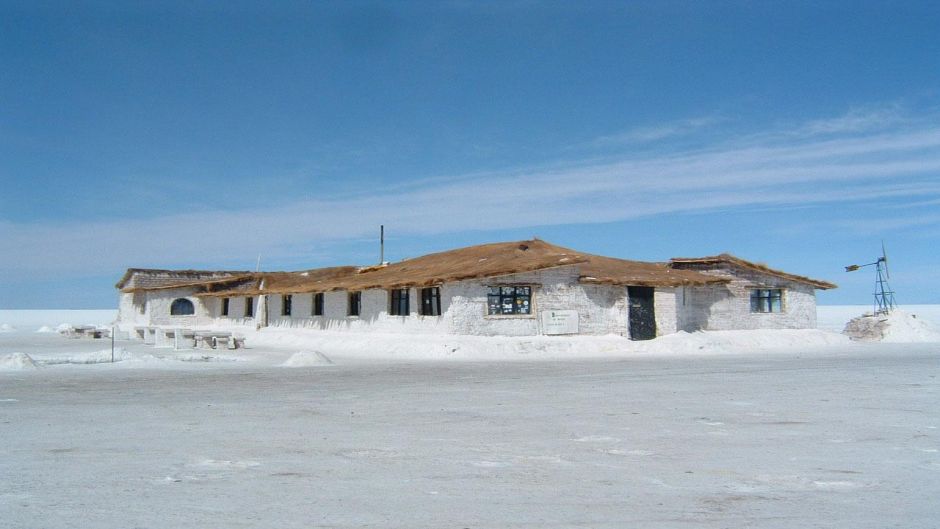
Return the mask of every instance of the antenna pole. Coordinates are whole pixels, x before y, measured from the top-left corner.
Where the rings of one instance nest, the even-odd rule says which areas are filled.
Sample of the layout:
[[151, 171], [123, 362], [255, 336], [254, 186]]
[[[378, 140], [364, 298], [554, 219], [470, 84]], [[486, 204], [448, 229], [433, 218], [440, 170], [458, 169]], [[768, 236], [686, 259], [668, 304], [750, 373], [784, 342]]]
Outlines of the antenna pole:
[[384, 257], [384, 225], [380, 225], [380, 260], [379, 264], [381, 265], [385, 262]]
[[893, 310], [897, 308], [893, 291], [888, 283], [890, 276], [887, 256], [883, 240], [882, 243], [882, 255], [874, 262], [861, 265], [852, 265], [844, 267], [846, 272], [850, 272], [858, 270], [863, 267], [874, 266], [876, 271], [876, 275], [873, 310], [873, 315], [888, 315]]
[[875, 299], [875, 314], [888, 314], [896, 308], [894, 293], [888, 284], [885, 271], [886, 269], [886, 260], [882, 258], [876, 263], [876, 280], [874, 297]]

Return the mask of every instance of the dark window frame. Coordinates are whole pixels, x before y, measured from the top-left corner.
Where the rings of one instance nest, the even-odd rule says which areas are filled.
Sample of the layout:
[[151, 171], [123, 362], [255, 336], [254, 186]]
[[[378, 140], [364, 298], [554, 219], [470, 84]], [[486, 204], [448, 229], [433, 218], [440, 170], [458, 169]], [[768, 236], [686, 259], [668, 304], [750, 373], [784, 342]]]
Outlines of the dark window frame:
[[389, 315], [394, 316], [406, 316], [410, 315], [410, 288], [400, 288], [389, 290]]
[[784, 289], [780, 288], [752, 288], [750, 292], [750, 309], [751, 313], [766, 314], [778, 314], [784, 312]]
[[253, 297], [244, 297], [245, 301], [244, 316], [246, 318], [254, 318], [254, 301]]
[[292, 315], [292, 294], [285, 294], [281, 296], [281, 315], [288, 317]]
[[362, 291], [353, 291], [348, 293], [347, 300], [347, 316], [351, 316], [358, 317], [361, 315], [361, 303]]
[[440, 287], [425, 287], [420, 290], [421, 302], [419, 308], [421, 316], [441, 316]]
[[170, 316], [190, 316], [195, 314], [195, 306], [193, 302], [186, 298], [177, 298], [171, 303], [170, 312]]
[[221, 317], [228, 317], [230, 310], [230, 300], [227, 296], [221, 299]]
[[534, 313], [532, 300], [533, 296], [533, 289], [531, 285], [517, 284], [510, 285], [491, 285], [487, 287], [487, 301], [486, 316], [507, 316], [532, 317]]
[[311, 316], [324, 316], [324, 293], [312, 293], [312, 301]]

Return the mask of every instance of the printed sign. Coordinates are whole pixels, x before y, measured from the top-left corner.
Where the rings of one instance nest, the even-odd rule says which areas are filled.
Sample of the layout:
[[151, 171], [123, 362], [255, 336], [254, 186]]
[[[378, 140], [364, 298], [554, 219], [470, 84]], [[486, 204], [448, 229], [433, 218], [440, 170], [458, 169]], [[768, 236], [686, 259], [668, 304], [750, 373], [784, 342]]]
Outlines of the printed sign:
[[542, 325], [543, 333], [547, 335], [575, 334], [579, 334], [579, 315], [577, 311], [573, 310], [546, 310], [541, 312]]

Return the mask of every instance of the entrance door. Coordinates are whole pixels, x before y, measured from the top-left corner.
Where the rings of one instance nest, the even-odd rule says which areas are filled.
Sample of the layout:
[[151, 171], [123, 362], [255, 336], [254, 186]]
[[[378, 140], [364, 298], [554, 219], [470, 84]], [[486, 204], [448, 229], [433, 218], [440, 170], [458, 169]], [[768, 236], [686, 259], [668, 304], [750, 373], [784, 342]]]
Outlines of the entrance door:
[[629, 324], [630, 338], [633, 340], [648, 340], [656, 337], [656, 330], [654, 306], [654, 288], [650, 287], [640, 287], [628, 286], [629, 313]]

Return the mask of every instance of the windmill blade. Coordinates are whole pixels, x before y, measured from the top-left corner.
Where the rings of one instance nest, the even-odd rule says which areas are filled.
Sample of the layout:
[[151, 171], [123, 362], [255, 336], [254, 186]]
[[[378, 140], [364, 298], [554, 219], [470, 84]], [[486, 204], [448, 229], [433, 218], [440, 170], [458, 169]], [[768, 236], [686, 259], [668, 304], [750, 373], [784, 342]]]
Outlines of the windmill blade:
[[888, 259], [886, 253], [886, 251], [884, 241], [882, 241], [882, 258], [884, 263], [886, 278], [890, 280], [890, 274], [888, 266]]

